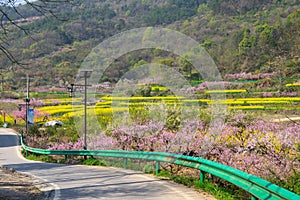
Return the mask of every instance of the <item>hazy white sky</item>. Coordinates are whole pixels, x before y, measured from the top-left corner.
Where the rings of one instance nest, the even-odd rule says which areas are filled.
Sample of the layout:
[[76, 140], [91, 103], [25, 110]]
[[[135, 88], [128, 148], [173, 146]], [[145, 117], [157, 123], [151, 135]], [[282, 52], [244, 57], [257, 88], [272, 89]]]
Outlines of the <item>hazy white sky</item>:
[[[11, 4], [7, 2], [12, 1], [12, 0], [0, 0], [0, 5], [9, 5]], [[23, 4], [26, 2], [23, 0], [13, 0], [14, 1], [14, 5]], [[31, 1], [37, 1], [35, 0], [29, 0], [29, 1], [33, 2]]]

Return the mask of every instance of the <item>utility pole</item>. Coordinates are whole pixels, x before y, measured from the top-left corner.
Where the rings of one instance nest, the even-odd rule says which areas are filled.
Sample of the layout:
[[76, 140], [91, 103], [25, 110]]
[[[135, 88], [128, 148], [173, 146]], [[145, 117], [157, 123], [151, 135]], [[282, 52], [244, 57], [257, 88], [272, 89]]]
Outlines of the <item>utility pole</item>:
[[[84, 102], [84, 150], [88, 149], [87, 148], [86, 134], [87, 134], [87, 103], [87, 79], [90, 78], [91, 75], [93, 71], [92, 69], [82, 69], [79, 73], [79, 78], [84, 78], [84, 97], [85, 95]], [[84, 156], [84, 160], [85, 159], [88, 157]]]
[[26, 77], [27, 81], [26, 79], [27, 85], [27, 92], [25, 101], [26, 103], [26, 135], [28, 135], [28, 112], [30, 100], [29, 95], [29, 76], [27, 73]]
[[1, 94], [2, 94], [4, 90], [3, 85], [4, 85], [3, 82], [4, 78], [3, 80], [3, 76], [2, 72], [0, 73], [1, 77]]
[[26, 104], [26, 114], [25, 118], [26, 128], [26, 135], [28, 135], [28, 111], [30, 103], [29, 92], [30, 79], [29, 74], [26, 74], [26, 92], [27, 90], [26, 94], [26, 98], [24, 100]]
[[1, 79], [1, 91], [0, 92], [1, 98], [2, 100], [4, 89], [4, 82], [3, 84], [4, 81], [2, 68], [0, 73]]
[[[0, 90], [1, 100], [3, 98], [4, 92], [4, 82], [3, 84], [4, 80], [3, 72], [2, 68], [0, 73], [1, 77], [1, 92]], [[3, 115], [3, 123], [5, 126], [6, 122], [6, 113], [3, 107], [1, 107], [1, 112]]]
[[67, 88], [67, 89], [69, 93], [69, 97], [72, 97], [70, 98], [75, 97], [75, 84], [69, 84], [72, 86], [68, 87]]

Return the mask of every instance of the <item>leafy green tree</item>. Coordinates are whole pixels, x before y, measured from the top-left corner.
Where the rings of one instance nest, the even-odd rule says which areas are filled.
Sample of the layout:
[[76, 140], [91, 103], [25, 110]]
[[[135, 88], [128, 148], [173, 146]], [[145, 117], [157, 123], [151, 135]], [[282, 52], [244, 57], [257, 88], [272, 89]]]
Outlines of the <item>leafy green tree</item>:
[[271, 26], [267, 24], [263, 24], [263, 25], [257, 27], [256, 30], [256, 31], [259, 35], [259, 45], [266, 47], [265, 46], [272, 48], [276, 45], [276, 38], [275, 31], [276, 31], [274, 26]]
[[148, 63], [146, 61], [142, 59], [142, 60], [139, 61], [133, 65], [133, 68], [136, 68], [142, 65], [144, 65]]
[[239, 50], [240, 54], [245, 54], [248, 50], [256, 45], [256, 37], [252, 35], [251, 34], [250, 29], [246, 28], [248, 29], [244, 30], [244, 36], [240, 43], [239, 44]]
[[284, 30], [287, 36], [290, 40], [293, 45], [291, 45], [293, 52], [294, 50], [294, 55], [299, 55], [300, 49], [300, 37], [299, 39], [300, 31], [300, 10], [297, 10], [293, 12], [287, 17], [287, 22]]

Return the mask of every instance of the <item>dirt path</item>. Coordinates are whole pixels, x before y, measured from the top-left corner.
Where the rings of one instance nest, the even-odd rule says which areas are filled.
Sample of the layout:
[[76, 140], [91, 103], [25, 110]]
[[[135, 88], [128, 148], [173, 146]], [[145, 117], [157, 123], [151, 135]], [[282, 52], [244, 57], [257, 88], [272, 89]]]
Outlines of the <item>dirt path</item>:
[[9, 169], [3, 166], [0, 166], [0, 199], [3, 200], [35, 200], [48, 199], [50, 198], [50, 194], [46, 192], [42, 192], [38, 187], [42, 187], [44, 186], [37, 181], [37, 180], [30, 176], [16, 172], [15, 171], [14, 169]]

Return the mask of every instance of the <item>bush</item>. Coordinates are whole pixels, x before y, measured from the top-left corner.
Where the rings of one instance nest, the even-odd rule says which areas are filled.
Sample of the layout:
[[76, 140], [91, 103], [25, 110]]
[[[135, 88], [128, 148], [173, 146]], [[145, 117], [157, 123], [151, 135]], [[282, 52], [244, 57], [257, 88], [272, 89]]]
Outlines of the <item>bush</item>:
[[300, 172], [296, 172], [293, 176], [288, 177], [285, 183], [281, 185], [279, 182], [278, 184], [287, 189], [295, 193], [300, 195]]
[[45, 162], [52, 163], [56, 163], [56, 159], [55, 161], [52, 157], [50, 157], [47, 155], [38, 155], [30, 154], [27, 158], [28, 160], [32, 160]]
[[82, 164], [86, 165], [99, 166], [106, 166], [106, 164], [105, 163], [100, 161], [100, 160], [92, 158], [90, 158], [88, 159], [84, 160], [83, 159]]
[[41, 135], [40, 131], [39, 130], [40, 126], [36, 124], [32, 124], [34, 125], [29, 125], [28, 128], [28, 136], [33, 136], [40, 137]]
[[149, 164], [146, 164], [143, 168], [143, 172], [146, 173], [153, 173], [155, 170], [153, 163]]

